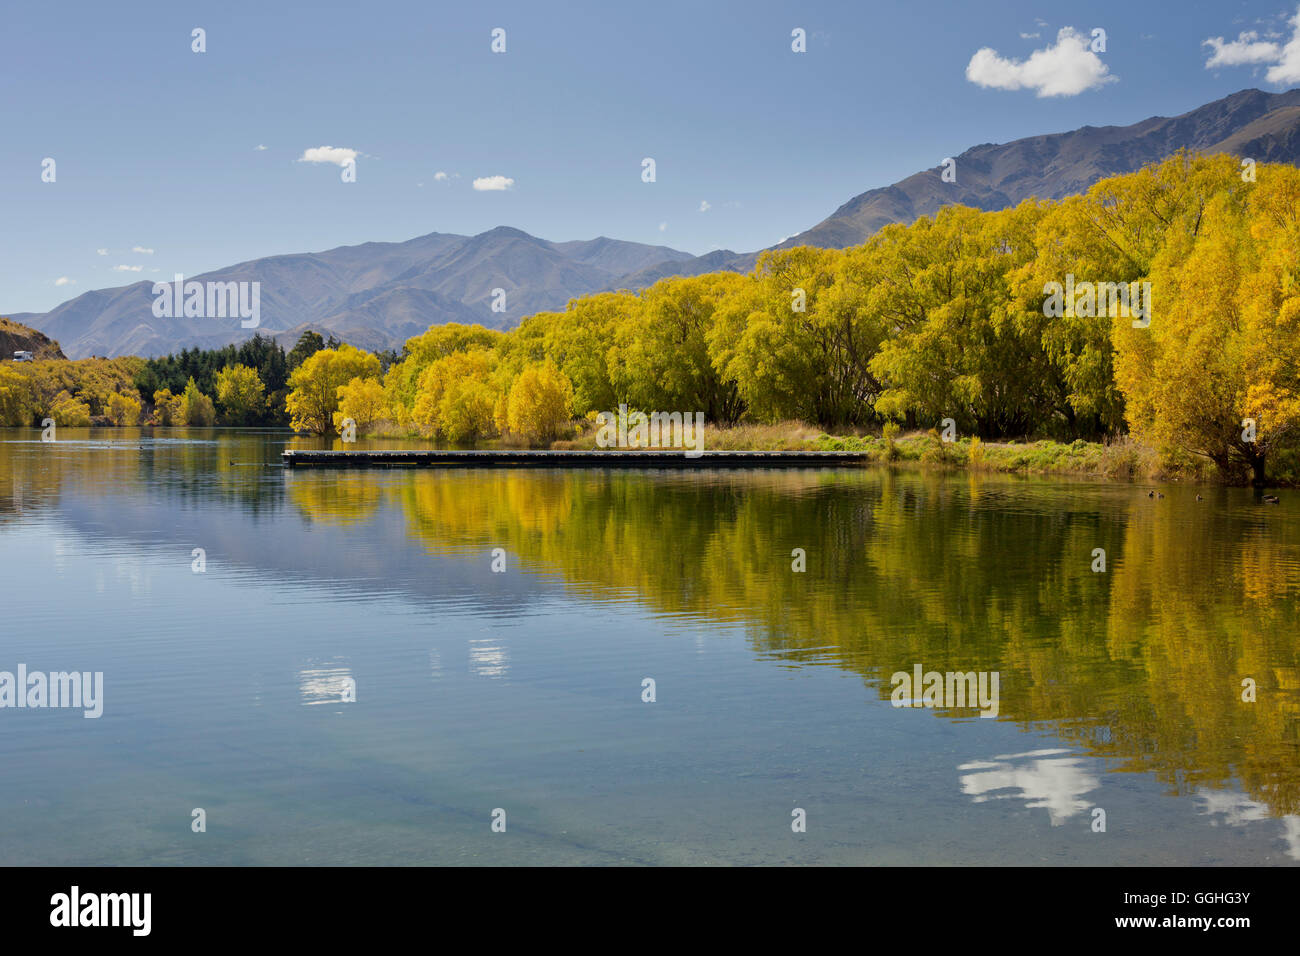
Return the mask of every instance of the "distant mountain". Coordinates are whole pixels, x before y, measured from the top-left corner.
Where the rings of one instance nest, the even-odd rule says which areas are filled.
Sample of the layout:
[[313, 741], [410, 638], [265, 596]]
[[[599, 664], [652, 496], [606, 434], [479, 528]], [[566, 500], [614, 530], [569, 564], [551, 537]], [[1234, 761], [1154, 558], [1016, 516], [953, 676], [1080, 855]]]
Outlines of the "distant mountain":
[[66, 358], [57, 341], [53, 341], [38, 331], [8, 318], [0, 316], [0, 361], [11, 361], [14, 353], [20, 351], [32, 352], [34, 359], [61, 359]]
[[[640, 289], [668, 276], [751, 269], [759, 254], [719, 250], [697, 257], [672, 249], [604, 238], [554, 243], [505, 226], [471, 237], [435, 233], [400, 243], [368, 243], [316, 253], [267, 257], [186, 279], [202, 281], [257, 281], [261, 283], [261, 332], [290, 342], [307, 326], [370, 350], [396, 346], [431, 325], [455, 320], [508, 329], [530, 312], [560, 309], [574, 296], [607, 289]], [[1183, 148], [1206, 153], [1227, 152], [1265, 162], [1300, 164], [1300, 89], [1274, 95], [1248, 89], [1173, 118], [1154, 117], [1129, 126], [1092, 127], [971, 148], [956, 157], [956, 183], [943, 183], [939, 166], [853, 198], [820, 223], [773, 248], [810, 245], [835, 249], [862, 243], [888, 222], [910, 222], [954, 202], [994, 211], [1031, 197], [1058, 198], [1081, 192], [1105, 176], [1130, 172]], [[61, 340], [69, 355], [154, 355], [192, 346], [215, 347], [250, 336], [237, 319], [157, 319], [152, 314], [151, 280], [124, 287], [88, 292], [46, 313], [13, 316]], [[492, 312], [492, 289], [505, 290], [505, 312]]]
[[[470, 237], [435, 233], [400, 243], [368, 243], [316, 253], [275, 256], [245, 262], [201, 275], [185, 276], [187, 282], [260, 282], [260, 327], [245, 330], [238, 318], [160, 318], [153, 316], [153, 282], [173, 279], [164, 275], [123, 287], [87, 292], [44, 314], [23, 314], [22, 319], [64, 342], [69, 356], [158, 355], [188, 347], [217, 347], [251, 336], [254, 331], [286, 340], [308, 327], [368, 349], [395, 347], [434, 324], [454, 321], [507, 329], [532, 312], [561, 309], [571, 297], [620, 285], [621, 276], [655, 263], [691, 260], [692, 255], [669, 248], [607, 239], [552, 243], [507, 226]], [[493, 311], [493, 289], [504, 289], [504, 311]]]
[[1004, 209], [1030, 197], [1055, 199], [1083, 192], [1101, 178], [1134, 171], [1184, 148], [1207, 154], [1226, 152], [1264, 162], [1300, 163], [1300, 89], [1274, 95], [1248, 89], [1173, 118], [1154, 117], [1129, 126], [1085, 127], [1069, 132], [1030, 137], [1002, 145], [983, 144], [955, 156], [956, 183], [943, 183], [940, 165], [887, 187], [857, 195], [816, 226], [781, 243], [778, 248], [806, 245], [837, 249], [862, 243], [887, 223], [910, 222], [954, 202], [986, 210]]

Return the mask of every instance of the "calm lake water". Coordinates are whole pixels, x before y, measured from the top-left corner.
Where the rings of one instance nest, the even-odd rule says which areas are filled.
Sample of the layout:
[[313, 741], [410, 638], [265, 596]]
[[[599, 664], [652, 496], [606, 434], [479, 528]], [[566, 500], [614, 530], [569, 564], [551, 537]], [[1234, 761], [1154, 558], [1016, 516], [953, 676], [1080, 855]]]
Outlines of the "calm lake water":
[[[277, 460], [286, 442], [321, 447], [278, 432], [62, 429], [50, 445], [35, 431], [0, 431], [0, 670], [103, 672], [103, 717], [68, 709], [0, 709], [0, 864], [1294, 864], [1300, 860], [1300, 493], [1261, 506], [1249, 491], [1171, 486], [1150, 500], [1149, 486], [884, 470], [714, 471], [282, 471]], [[924, 670], [998, 673], [997, 719], [968, 708], [893, 707], [891, 674]], [[206, 811], [206, 832], [191, 831], [193, 809]], [[806, 812], [806, 833], [792, 832], [793, 810]], [[505, 810], [506, 833], [492, 832], [494, 809]], [[792, 551], [802, 548], [807, 571], [792, 572]], [[655, 702], [642, 702], [643, 679], [654, 679]], [[1093, 572], [1095, 548], [1105, 549], [1106, 571]]]

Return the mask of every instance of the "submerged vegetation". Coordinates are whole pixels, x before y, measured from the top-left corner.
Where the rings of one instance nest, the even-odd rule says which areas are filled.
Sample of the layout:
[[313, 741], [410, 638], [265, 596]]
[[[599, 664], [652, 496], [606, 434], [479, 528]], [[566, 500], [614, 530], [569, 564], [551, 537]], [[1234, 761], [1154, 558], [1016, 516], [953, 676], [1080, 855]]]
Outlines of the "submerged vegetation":
[[[954, 205], [910, 225], [888, 225], [864, 245], [840, 251], [802, 247], [763, 253], [751, 275], [720, 273], [663, 280], [641, 292], [604, 292], [573, 299], [563, 312], [537, 312], [509, 333], [458, 324], [437, 325], [406, 343], [401, 355], [376, 356], [309, 332], [288, 355], [269, 339], [141, 363], [132, 380], [139, 395], [106, 396], [101, 388], [23, 389], [37, 369], [7, 369], [0, 381], [0, 421], [21, 425], [53, 408], [56, 419], [81, 416], [129, 422], [137, 400], [142, 421], [163, 424], [282, 424], [319, 435], [338, 431], [350, 420], [360, 435], [411, 435], [456, 444], [501, 440], [512, 444], [588, 443], [594, 414], [615, 407], [704, 413], [713, 447], [857, 447], [873, 458], [990, 469], [1216, 477], [1229, 481], [1296, 480], [1300, 438], [1300, 170], [1283, 164], [1241, 168], [1232, 156], [1179, 155], [1135, 173], [1104, 179], [1080, 196], [989, 212]], [[1125, 289], [1146, 291], [1141, 322], [1131, 316]], [[1061, 286], [1085, 293], [1062, 301]], [[954, 442], [926, 434], [941, 427]]]

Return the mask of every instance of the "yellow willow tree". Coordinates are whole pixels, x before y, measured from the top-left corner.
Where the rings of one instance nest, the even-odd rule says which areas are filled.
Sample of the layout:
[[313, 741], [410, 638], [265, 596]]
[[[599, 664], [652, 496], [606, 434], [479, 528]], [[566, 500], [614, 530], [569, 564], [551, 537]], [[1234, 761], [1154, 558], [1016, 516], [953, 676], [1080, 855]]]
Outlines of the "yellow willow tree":
[[436, 361], [459, 352], [466, 352], [476, 349], [490, 349], [500, 345], [506, 338], [504, 333], [475, 324], [449, 323], [430, 327], [426, 332], [407, 341], [404, 347], [404, 358], [390, 367], [383, 381], [389, 412], [398, 424], [407, 425], [411, 423], [411, 415], [422, 375]]
[[265, 387], [255, 370], [242, 364], [236, 364], [220, 370], [216, 376], [216, 396], [222, 407], [229, 422], [236, 425], [246, 425], [254, 421], [266, 407]]
[[333, 413], [338, 409], [338, 389], [356, 378], [379, 378], [381, 366], [378, 357], [345, 344], [336, 349], [323, 349], [308, 357], [290, 376], [288, 384], [292, 390], [286, 398], [286, 407], [290, 415], [290, 425], [293, 430], [324, 434], [331, 429]]
[[512, 432], [534, 443], [556, 440], [567, 426], [572, 416], [573, 392], [572, 384], [566, 376], [552, 365], [531, 365], [521, 372], [511, 387], [505, 407], [505, 425]]
[[1054, 366], [1066, 434], [1116, 432], [1124, 422], [1124, 402], [1116, 383], [1113, 365], [1112, 327], [1132, 320], [1108, 300], [1107, 307], [1075, 309], [1068, 302], [1062, 316], [1043, 317], [1046, 283], [1125, 286], [1148, 279], [1157, 257], [1167, 243], [1192, 241], [1199, 230], [1207, 204], [1216, 193], [1241, 183], [1237, 160], [1231, 156], [1193, 156], [1181, 151], [1162, 162], [1151, 164], [1133, 173], [1102, 179], [1084, 194], [1043, 206], [1034, 237], [1035, 255], [1012, 274], [1013, 307], [1027, 328], [1036, 328], [1046, 354]]
[[1225, 184], [1203, 208], [1195, 234], [1170, 234], [1152, 269], [1153, 309], [1149, 328], [1133, 328], [1131, 323], [1115, 323], [1116, 379], [1126, 398], [1129, 427], [1139, 441], [1210, 458], [1227, 478], [1247, 472], [1257, 485], [1265, 482], [1268, 458], [1280, 448], [1296, 445], [1300, 424], [1300, 291], [1296, 274], [1300, 251], [1297, 211], [1300, 207], [1300, 170], [1284, 165], [1259, 167], [1256, 182]]
[[474, 348], [465, 352], [456, 352], [438, 359], [428, 366], [420, 377], [410, 418], [424, 433], [458, 443], [491, 437], [495, 432], [494, 412], [498, 394], [491, 381], [495, 362], [493, 352], [483, 348]]
[[747, 280], [738, 274], [723, 272], [692, 277], [661, 280], [640, 294], [639, 301], [613, 328], [614, 342], [606, 354], [614, 397], [644, 411], [679, 410], [688, 413], [701, 411], [710, 422], [733, 423], [745, 408], [733, 377], [715, 367], [708, 340], [715, 327], [717, 310], [729, 297], [747, 285]]
[[880, 384], [868, 367], [884, 335], [884, 328], [868, 301], [880, 275], [877, 245], [870, 244], [857, 250], [839, 251], [803, 247], [765, 252], [749, 277], [726, 288], [707, 335], [710, 356], [722, 382], [733, 382], [750, 415], [761, 420], [801, 419], [829, 426], [861, 423], [869, 419]]
[[339, 402], [338, 410], [333, 414], [333, 423], [335, 430], [341, 433], [346, 420], [351, 419], [360, 433], [364, 433], [372, 429], [375, 424], [387, 417], [387, 411], [384, 388], [378, 379], [355, 377], [347, 384], [336, 389]]

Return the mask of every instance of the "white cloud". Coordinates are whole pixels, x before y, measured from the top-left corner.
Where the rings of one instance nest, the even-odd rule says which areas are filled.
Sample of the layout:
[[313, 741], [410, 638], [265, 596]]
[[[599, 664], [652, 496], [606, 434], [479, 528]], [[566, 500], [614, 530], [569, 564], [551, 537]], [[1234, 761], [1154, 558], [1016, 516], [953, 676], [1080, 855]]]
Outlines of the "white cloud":
[[711, 204], [707, 201], [702, 201], [699, 208], [699, 212], [703, 213], [708, 211], [712, 208]]
[[1037, 39], [1041, 37], [1041, 33], [1037, 32], [1031, 33], [1022, 32], [1019, 34], [1021, 39]]
[[1281, 53], [1281, 47], [1275, 43], [1259, 41], [1257, 32], [1241, 32], [1236, 41], [1226, 41], [1221, 37], [1210, 38], [1203, 41], [1202, 46], [1210, 46], [1214, 52], [1204, 66], [1208, 69], [1224, 66], [1248, 65], [1275, 62]]
[[447, 173], [443, 171], [437, 171], [434, 175], [434, 180], [440, 182], [447, 181], [449, 177]]
[[77, 281], [65, 276], [64, 277], [60, 277], [54, 280], [54, 286], [59, 287], [73, 284]]
[[112, 271], [127, 272], [141, 272], [143, 267], [139, 265], [115, 265]]
[[324, 163], [331, 163], [341, 167], [346, 165], [350, 162], [354, 162], [358, 155], [356, 150], [349, 148], [338, 148], [330, 146], [307, 148], [297, 162]]
[[147, 248], [137, 245], [132, 248], [132, 252], [147, 255], [153, 255], [155, 250], [151, 248]]
[[[1268, 82], [1278, 85], [1286, 85], [1300, 82], [1300, 7], [1296, 7], [1298, 12], [1287, 21], [1291, 28], [1291, 36], [1284, 45], [1260, 38], [1260, 34], [1254, 31], [1240, 32], [1236, 40], [1228, 41], [1221, 37], [1208, 38], [1201, 43], [1213, 51], [1205, 65], [1208, 70], [1220, 67], [1269, 65], [1266, 76]], [[1278, 33], [1271, 31], [1265, 33], [1265, 37], [1277, 37]]]
[[1033, 89], [1038, 97], [1073, 96], [1116, 80], [1105, 63], [1090, 48], [1091, 37], [1065, 26], [1058, 32], [1056, 44], [1035, 51], [1024, 61], [1003, 57], [990, 47], [981, 48], [973, 55], [966, 69], [966, 79], [979, 86], [1006, 90]]
[[514, 179], [501, 175], [494, 175], [494, 176], [475, 178], [472, 183], [473, 189], [477, 191], [504, 191], [510, 189], [515, 183]]
[[1281, 50], [1279, 62], [1268, 70], [1266, 77], [1269, 82], [1280, 85], [1300, 82], [1300, 7], [1298, 7], [1296, 15], [1290, 20], [1293, 30], [1291, 38]]
[[106, 248], [100, 248], [96, 250], [96, 251], [99, 256], [106, 256], [109, 254], [109, 250]]
[[658, 227], [658, 231], [662, 232], [666, 231], [668, 223], [666, 221], [660, 223]]
[[268, 148], [264, 145], [260, 145], [254, 147], [254, 151], [264, 151]]

